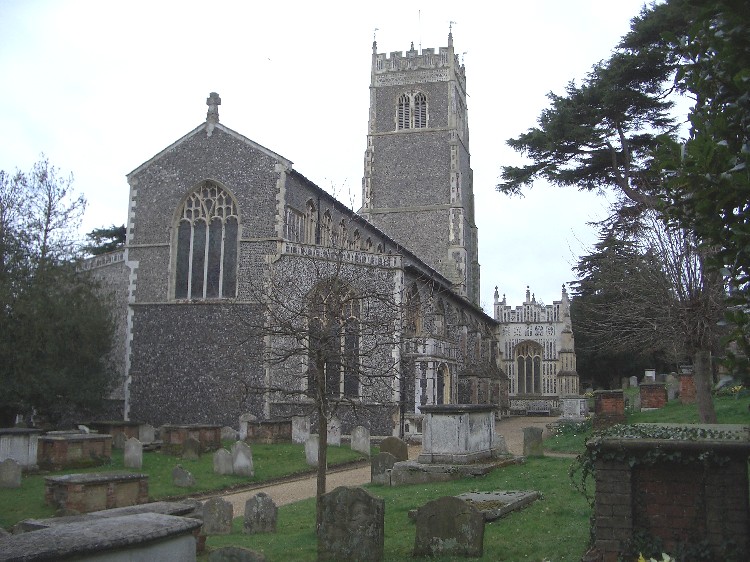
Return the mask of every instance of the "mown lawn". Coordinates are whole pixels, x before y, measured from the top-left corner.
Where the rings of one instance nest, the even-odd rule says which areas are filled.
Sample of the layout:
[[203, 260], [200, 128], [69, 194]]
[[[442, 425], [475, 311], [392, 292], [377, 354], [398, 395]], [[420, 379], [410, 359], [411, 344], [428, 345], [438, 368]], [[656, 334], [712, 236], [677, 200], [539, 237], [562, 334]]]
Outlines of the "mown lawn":
[[[305, 463], [304, 445], [290, 444], [267, 445], [251, 444], [255, 471], [254, 478], [214, 474], [212, 454], [204, 454], [198, 461], [187, 461], [157, 452], [145, 452], [142, 470], [126, 469], [123, 465], [123, 454], [121, 450], [114, 450], [110, 464], [104, 466], [74, 469], [23, 476], [21, 489], [0, 489], [0, 526], [7, 528], [24, 519], [53, 517], [56, 513], [53, 508], [44, 504], [44, 476], [77, 473], [118, 471], [141, 472], [149, 475], [149, 495], [152, 500], [160, 500], [240, 487], [297, 474], [309, 473], [314, 470]], [[328, 448], [329, 467], [363, 459], [362, 455], [352, 450], [347, 446]], [[194, 475], [197, 485], [191, 489], [173, 486], [171, 472], [178, 463]]]

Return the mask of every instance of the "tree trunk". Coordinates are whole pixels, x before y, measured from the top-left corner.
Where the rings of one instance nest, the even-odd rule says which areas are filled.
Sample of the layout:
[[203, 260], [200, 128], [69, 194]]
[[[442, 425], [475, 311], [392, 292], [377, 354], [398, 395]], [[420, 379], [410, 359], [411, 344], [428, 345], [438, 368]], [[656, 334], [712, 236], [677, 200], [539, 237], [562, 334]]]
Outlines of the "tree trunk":
[[319, 438], [318, 453], [316, 500], [316, 536], [319, 531], [322, 521], [323, 510], [322, 497], [326, 492], [327, 451], [327, 419], [325, 410], [319, 402], [318, 413], [318, 434]]
[[709, 351], [703, 350], [699, 350], [694, 353], [693, 368], [694, 383], [696, 388], [696, 393], [700, 423], [717, 423], [717, 419], [712, 398], [711, 390], [712, 384], [712, 376], [711, 355]]

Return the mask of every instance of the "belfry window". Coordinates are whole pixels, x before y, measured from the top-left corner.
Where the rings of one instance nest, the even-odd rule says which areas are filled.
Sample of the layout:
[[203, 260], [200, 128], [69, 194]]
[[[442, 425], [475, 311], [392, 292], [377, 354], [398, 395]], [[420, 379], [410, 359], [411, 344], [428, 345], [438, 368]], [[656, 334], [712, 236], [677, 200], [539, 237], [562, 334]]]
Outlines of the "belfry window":
[[410, 94], [403, 94], [398, 98], [397, 107], [397, 130], [420, 128], [427, 128], [427, 98], [425, 94], [420, 92]]
[[176, 238], [175, 287], [175, 299], [199, 299], [232, 298], [236, 296], [236, 288], [238, 237], [239, 232], [237, 207], [231, 195], [218, 185], [207, 180], [188, 195], [179, 213]]

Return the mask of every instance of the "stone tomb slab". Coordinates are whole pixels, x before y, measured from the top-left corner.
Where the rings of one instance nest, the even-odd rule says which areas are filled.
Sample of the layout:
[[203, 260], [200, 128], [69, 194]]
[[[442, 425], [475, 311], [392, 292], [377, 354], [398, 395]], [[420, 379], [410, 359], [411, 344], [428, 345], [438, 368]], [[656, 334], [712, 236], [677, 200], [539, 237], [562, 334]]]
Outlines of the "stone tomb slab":
[[[536, 491], [494, 491], [490, 492], [471, 492], [460, 494], [455, 497], [468, 503], [475, 507], [484, 517], [486, 521], [490, 522], [504, 517], [513, 511], [517, 511], [526, 507], [541, 497], [540, 493]], [[417, 509], [413, 509], [408, 512], [409, 519], [416, 520]]]
[[520, 464], [524, 461], [522, 457], [509, 457], [486, 462], [478, 462], [471, 464], [427, 464], [414, 461], [395, 462], [391, 471], [390, 482], [391, 486], [407, 485], [449, 481], [471, 476], [481, 476], [487, 474], [495, 469], [514, 464]]

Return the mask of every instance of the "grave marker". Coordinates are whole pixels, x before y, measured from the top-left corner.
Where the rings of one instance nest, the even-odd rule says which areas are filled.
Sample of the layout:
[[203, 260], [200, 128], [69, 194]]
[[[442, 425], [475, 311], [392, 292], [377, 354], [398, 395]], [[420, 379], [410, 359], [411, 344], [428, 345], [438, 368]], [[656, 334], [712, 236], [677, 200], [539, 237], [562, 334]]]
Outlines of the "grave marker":
[[357, 487], [340, 487], [322, 496], [322, 519], [318, 535], [318, 560], [342, 560], [379, 561], [383, 559], [384, 545], [384, 521], [385, 501], [372, 495], [364, 489]]
[[271, 497], [264, 493], [260, 492], [246, 501], [244, 518], [243, 531], [248, 534], [267, 533], [275, 533], [276, 531], [278, 509]]
[[414, 556], [454, 556], [481, 557], [483, 553], [483, 541], [485, 520], [483, 515], [473, 506], [455, 497], [443, 497], [427, 503], [417, 511]]
[[130, 468], [141, 469], [143, 461], [143, 445], [138, 439], [131, 437], [125, 442], [124, 449], [124, 455], [123, 460], [125, 468]]

